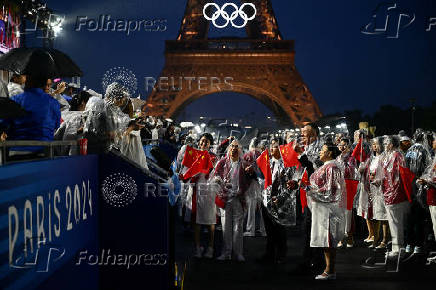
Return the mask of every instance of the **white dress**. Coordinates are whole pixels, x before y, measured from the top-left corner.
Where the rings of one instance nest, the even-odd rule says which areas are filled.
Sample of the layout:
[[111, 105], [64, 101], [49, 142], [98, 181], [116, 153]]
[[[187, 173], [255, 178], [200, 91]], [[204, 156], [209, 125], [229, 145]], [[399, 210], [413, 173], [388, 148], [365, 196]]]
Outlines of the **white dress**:
[[[373, 184], [370, 184], [370, 190], [372, 194], [373, 214], [373, 219], [381, 221], [387, 221], [387, 214], [385, 205], [384, 201], [384, 197], [380, 186], [377, 186]], [[375, 176], [377, 174], [378, 170], [381, 170], [381, 167], [379, 165], [380, 159], [380, 155], [376, 155], [371, 161], [369, 169], [370, 170], [370, 174]]]

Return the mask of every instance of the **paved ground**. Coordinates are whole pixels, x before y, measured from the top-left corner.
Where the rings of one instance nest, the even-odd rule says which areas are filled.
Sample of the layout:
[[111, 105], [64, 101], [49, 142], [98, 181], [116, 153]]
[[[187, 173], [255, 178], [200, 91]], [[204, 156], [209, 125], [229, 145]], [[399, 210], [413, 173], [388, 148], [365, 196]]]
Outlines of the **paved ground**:
[[[364, 260], [372, 254], [370, 250], [364, 246], [362, 242], [356, 244], [356, 248], [339, 250], [337, 260], [337, 281], [315, 281], [313, 275], [296, 274], [297, 266], [302, 261], [302, 234], [298, 226], [288, 232], [288, 249], [287, 263], [283, 265], [263, 264], [256, 262], [256, 258], [262, 255], [265, 249], [266, 239], [261, 237], [249, 238], [244, 238], [244, 253], [247, 260], [244, 264], [233, 261], [227, 261], [223, 262], [215, 260], [199, 259], [192, 258], [192, 233], [184, 230], [178, 221], [176, 239], [176, 259], [178, 263], [183, 265], [186, 261], [187, 269], [185, 275], [184, 290], [211, 290], [215, 289], [224, 290], [236, 289], [241, 290], [290, 289], [369, 289], [373, 290], [378, 289], [388, 290], [393, 289], [420, 289], [424, 286], [430, 286], [426, 289], [435, 289], [436, 283], [436, 266], [419, 266], [411, 263], [402, 267], [399, 273], [388, 273], [385, 269], [369, 270], [361, 266]], [[222, 239], [222, 232], [216, 231], [216, 247], [219, 255]], [[207, 236], [204, 234], [204, 242]], [[380, 256], [380, 262], [384, 258]]]

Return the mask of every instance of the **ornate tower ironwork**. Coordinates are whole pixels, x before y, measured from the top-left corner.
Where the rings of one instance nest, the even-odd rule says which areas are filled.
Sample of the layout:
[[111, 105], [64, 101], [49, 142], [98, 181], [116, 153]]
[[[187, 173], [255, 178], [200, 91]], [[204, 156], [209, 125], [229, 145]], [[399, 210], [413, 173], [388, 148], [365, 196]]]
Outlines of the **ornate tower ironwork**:
[[[206, 3], [212, 1], [200, 0], [188, 0], [185, 12], [177, 40], [166, 41], [165, 57], [166, 61], [160, 79], [165, 80], [166, 88], [156, 85], [147, 100], [151, 114], [169, 117], [175, 116], [188, 104], [203, 96], [214, 93], [226, 91], [231, 91], [249, 95], [257, 99], [267, 106], [281, 121], [286, 122], [292, 121], [296, 125], [300, 125], [305, 122], [317, 120], [322, 115], [318, 105], [297, 70], [294, 61], [295, 54], [293, 41], [282, 39], [270, 0], [263, 0], [241, 1], [255, 4], [257, 12], [256, 18], [246, 26], [247, 38], [226, 38], [208, 39], [209, 22], [203, 17], [203, 8]], [[231, 85], [225, 83], [225, 78], [232, 78]]]

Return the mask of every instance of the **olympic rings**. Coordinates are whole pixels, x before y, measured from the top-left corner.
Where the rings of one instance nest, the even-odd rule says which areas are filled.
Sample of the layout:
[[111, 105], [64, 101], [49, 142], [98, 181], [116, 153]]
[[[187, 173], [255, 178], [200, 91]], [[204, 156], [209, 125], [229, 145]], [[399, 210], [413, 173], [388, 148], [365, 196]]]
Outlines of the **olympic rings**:
[[[257, 11], [255, 5], [252, 3], [246, 3], [242, 4], [240, 8], [238, 9], [237, 5], [233, 3], [225, 3], [221, 8], [215, 3], [207, 3], [203, 9], [203, 15], [207, 20], [212, 21], [213, 25], [217, 28], [226, 28], [230, 22], [232, 26], [236, 28], [242, 28], [246, 26], [248, 22], [252, 20], [256, 17]], [[254, 14], [252, 16], [248, 17], [247, 13], [244, 12], [244, 8], [247, 6], [251, 7], [254, 11]], [[216, 10], [211, 16], [207, 15], [207, 9], [212, 6]], [[235, 24], [234, 21], [236, 18], [240, 17], [244, 20], [243, 24], [239, 25]], [[215, 21], [221, 17], [226, 21], [224, 24], [220, 25]], [[227, 7], [231, 7], [234, 11], [230, 14], [226, 11], [225, 11]]]

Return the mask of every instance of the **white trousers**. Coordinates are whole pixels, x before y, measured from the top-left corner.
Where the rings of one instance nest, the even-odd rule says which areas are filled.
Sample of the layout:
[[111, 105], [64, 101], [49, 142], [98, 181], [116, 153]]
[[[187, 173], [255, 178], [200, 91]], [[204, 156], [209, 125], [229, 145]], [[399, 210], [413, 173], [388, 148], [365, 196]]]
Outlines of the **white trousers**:
[[347, 234], [351, 232], [352, 220], [352, 210], [345, 210], [345, 234]]
[[436, 238], [436, 206], [431, 206], [431, 205], [429, 206], [432, 222], [433, 226], [433, 230], [435, 238]]
[[[255, 234], [256, 218], [256, 214], [257, 206], [259, 202], [258, 198], [254, 197], [248, 197], [248, 195], [246, 199], [247, 203], [247, 208], [248, 208], [247, 212], [247, 216], [246, 231], [252, 233], [253, 235]], [[265, 229], [264, 222], [262, 214], [262, 210], [258, 210], [260, 219], [259, 222], [259, 227], [261, 232], [265, 234]]]
[[222, 254], [227, 256], [231, 256], [232, 252], [235, 256], [243, 254], [243, 226], [244, 214], [243, 209], [241, 203], [238, 199], [234, 199], [226, 203], [225, 209], [221, 209], [221, 220], [223, 231], [223, 249]]
[[410, 208], [409, 202], [407, 201], [398, 204], [386, 205], [387, 216], [392, 238], [392, 252], [399, 252], [400, 248], [404, 247], [404, 231], [406, 223], [406, 219]]

